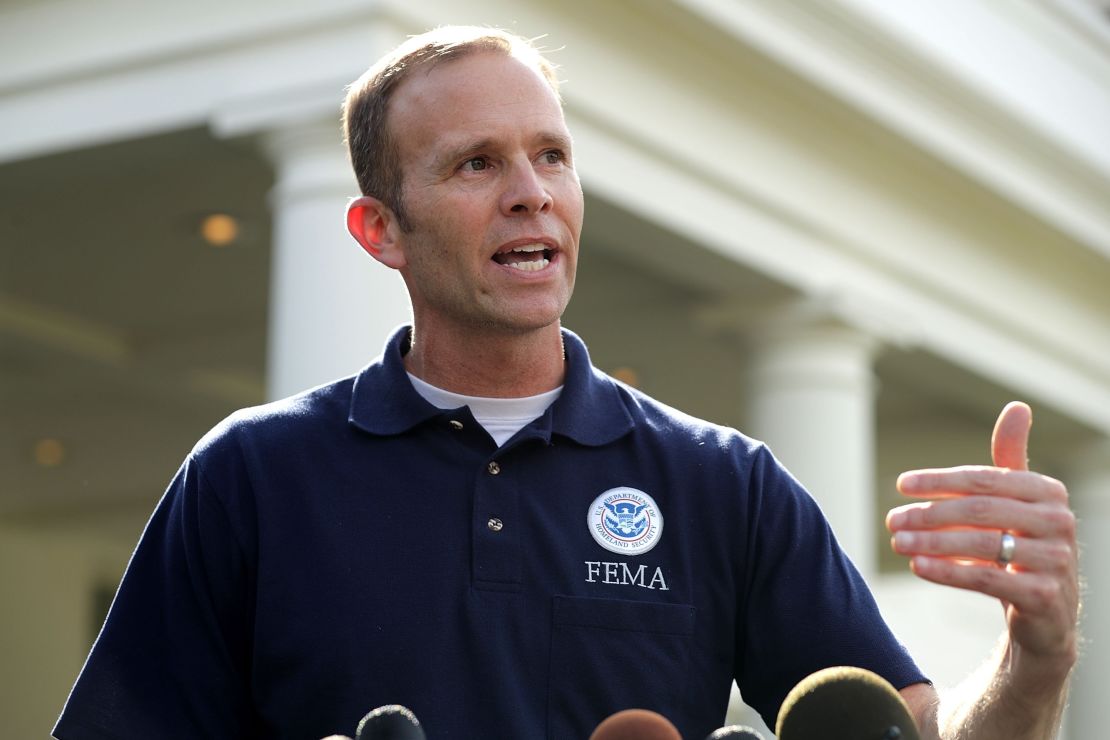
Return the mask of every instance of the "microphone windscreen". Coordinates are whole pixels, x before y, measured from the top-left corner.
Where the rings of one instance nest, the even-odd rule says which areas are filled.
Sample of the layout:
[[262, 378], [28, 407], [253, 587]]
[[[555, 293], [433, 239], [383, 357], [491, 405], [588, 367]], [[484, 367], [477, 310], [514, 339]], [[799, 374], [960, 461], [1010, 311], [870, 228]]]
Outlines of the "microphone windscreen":
[[681, 736], [673, 724], [660, 714], [648, 710], [638, 709], [628, 709], [616, 713], [602, 721], [591, 734], [589, 740], [682, 740]]
[[426, 740], [424, 731], [413, 713], [405, 707], [400, 705], [386, 705], [377, 708], [368, 713], [359, 723], [356, 734], [356, 740]]
[[730, 725], [716, 730], [706, 737], [705, 740], [765, 740], [764, 736], [759, 732], [751, 727], [739, 725]]
[[819, 671], [802, 680], [786, 697], [778, 715], [775, 734], [781, 740], [920, 740], [920, 735], [907, 705], [898, 692], [880, 676], [864, 669], [852, 667], [835, 667]]

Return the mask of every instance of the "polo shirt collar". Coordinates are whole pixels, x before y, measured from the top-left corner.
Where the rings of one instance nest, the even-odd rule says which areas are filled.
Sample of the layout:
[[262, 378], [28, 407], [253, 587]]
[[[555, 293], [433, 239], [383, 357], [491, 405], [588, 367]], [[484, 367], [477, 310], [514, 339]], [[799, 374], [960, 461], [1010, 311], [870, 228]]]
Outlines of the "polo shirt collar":
[[429, 419], [439, 416], [442, 412], [419, 395], [408, 379], [403, 362], [403, 356], [408, 347], [411, 327], [405, 325], [397, 327], [387, 340], [382, 354], [356, 376], [354, 383], [349, 418], [351, 424], [371, 434], [386, 436], [401, 434]]
[[563, 392], [549, 410], [552, 431], [584, 445], [599, 446], [612, 442], [632, 430], [633, 420], [627, 405], [627, 396], [616, 382], [593, 366], [584, 342], [573, 332], [562, 329], [567, 366]]
[[[577, 335], [564, 328], [563, 339], [567, 362], [563, 391], [554, 404], [533, 424], [542, 436], [558, 434], [584, 445], [599, 446], [614, 441], [632, 429], [633, 422], [620, 388], [613, 380], [592, 366], [586, 346]], [[411, 327], [403, 326], [395, 330], [387, 341], [382, 354], [355, 377], [349, 419], [351, 424], [371, 434], [386, 436], [401, 434], [428, 420], [443, 415], [444, 411], [435, 407], [418, 394], [408, 379], [402, 357], [408, 345]]]

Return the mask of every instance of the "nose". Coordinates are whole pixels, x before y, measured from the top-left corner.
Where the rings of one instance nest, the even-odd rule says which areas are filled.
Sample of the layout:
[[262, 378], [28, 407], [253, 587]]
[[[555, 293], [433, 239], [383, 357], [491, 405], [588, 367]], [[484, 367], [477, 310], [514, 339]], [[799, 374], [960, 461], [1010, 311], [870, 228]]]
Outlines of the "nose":
[[550, 210], [553, 201], [547, 185], [534, 167], [531, 162], [522, 162], [511, 168], [502, 198], [502, 210], [507, 214], [537, 214]]

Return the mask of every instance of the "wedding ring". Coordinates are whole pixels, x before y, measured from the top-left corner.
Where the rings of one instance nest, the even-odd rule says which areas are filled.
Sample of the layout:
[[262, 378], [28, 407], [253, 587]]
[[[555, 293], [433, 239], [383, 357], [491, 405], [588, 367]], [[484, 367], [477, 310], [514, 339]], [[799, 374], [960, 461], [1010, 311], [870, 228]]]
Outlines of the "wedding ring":
[[1016, 547], [1016, 538], [1009, 532], [1002, 532], [999, 552], [996, 561], [1000, 566], [1005, 567], [1012, 562]]

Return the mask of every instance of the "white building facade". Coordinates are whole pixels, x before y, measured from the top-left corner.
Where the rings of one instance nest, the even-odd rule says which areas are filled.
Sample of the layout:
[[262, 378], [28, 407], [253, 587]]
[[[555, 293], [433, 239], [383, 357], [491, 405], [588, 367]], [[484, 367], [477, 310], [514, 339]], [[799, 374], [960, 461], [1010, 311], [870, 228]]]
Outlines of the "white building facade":
[[[954, 683], [987, 657], [1003, 624], [997, 602], [917, 582], [887, 546], [881, 516], [899, 502], [892, 483], [902, 469], [988, 462], [991, 425], [1005, 401], [1019, 397], [1034, 406], [1031, 464], [1068, 483], [1082, 528], [1085, 638], [1064, 737], [1097, 737], [1099, 703], [1110, 684], [1110, 484], [1110, 19], [1094, 0], [632, 0], [544, 2], [537, 0], [287, 0], [153, 4], [133, 0], [0, 2], [0, 453], [0, 650], [6, 655], [0, 729], [7, 736], [44, 735], [59, 711], [145, 518], [195, 438], [234, 408], [283, 396], [355, 371], [377, 354], [387, 332], [410, 314], [400, 278], [368, 259], [343, 228], [344, 205], [357, 191], [340, 137], [338, 111], [344, 86], [404, 37], [444, 23], [488, 24], [539, 37], [557, 64], [588, 207], [578, 288], [564, 323], [585, 338], [597, 363], [672, 405], [765, 439], [814, 494], [874, 590], [889, 621], [939, 685]], [[234, 235], [206, 242], [197, 229], [213, 213], [233, 216]]]

